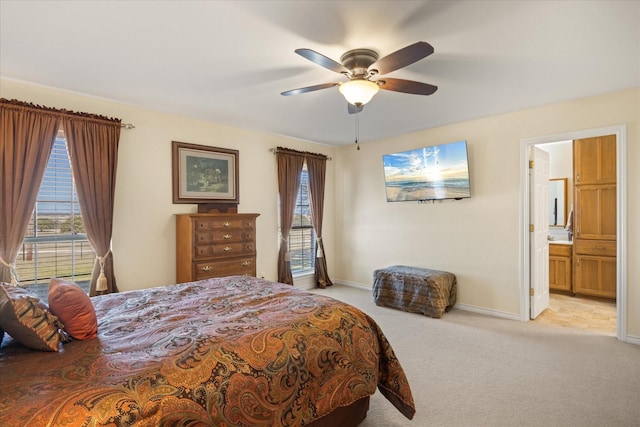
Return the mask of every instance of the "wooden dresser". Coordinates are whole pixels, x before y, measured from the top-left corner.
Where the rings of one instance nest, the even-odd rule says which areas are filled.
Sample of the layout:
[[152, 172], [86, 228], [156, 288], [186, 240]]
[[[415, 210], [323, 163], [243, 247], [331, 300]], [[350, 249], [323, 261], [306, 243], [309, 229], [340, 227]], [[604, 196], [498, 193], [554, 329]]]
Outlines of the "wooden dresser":
[[195, 214], [176, 214], [176, 276], [177, 283], [181, 283], [209, 278], [236, 275], [256, 276], [256, 219], [260, 214], [230, 214], [199, 213]]
[[616, 135], [574, 140], [574, 251], [573, 255], [574, 269], [574, 292], [577, 294], [616, 299], [616, 241], [617, 235], [616, 218]]

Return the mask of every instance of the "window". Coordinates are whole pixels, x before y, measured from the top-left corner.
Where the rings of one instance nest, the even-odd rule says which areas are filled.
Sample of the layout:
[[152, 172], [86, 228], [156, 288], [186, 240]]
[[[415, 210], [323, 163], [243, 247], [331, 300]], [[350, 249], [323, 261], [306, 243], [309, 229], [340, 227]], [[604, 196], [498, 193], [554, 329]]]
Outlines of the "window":
[[305, 164], [301, 173], [300, 187], [298, 193], [293, 223], [289, 238], [289, 246], [291, 270], [293, 275], [299, 274], [313, 270], [315, 265], [315, 233], [312, 225], [308, 189], [308, 172]]
[[45, 172], [24, 240], [17, 257], [16, 267], [20, 284], [28, 286], [46, 300], [50, 277], [57, 277], [73, 281], [88, 288], [95, 259], [95, 254], [87, 239], [82, 221], [65, 138], [63, 132], [58, 133]]

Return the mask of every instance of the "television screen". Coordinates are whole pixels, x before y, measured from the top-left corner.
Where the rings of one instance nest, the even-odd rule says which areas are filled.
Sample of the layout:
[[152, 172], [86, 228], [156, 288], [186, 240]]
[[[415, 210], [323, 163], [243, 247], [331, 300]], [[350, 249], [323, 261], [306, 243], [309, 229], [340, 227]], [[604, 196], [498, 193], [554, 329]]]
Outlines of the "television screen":
[[383, 162], [387, 202], [412, 201], [426, 201], [448, 199], [470, 198], [470, 186], [466, 140], [446, 144], [427, 147], [391, 154], [383, 155]]

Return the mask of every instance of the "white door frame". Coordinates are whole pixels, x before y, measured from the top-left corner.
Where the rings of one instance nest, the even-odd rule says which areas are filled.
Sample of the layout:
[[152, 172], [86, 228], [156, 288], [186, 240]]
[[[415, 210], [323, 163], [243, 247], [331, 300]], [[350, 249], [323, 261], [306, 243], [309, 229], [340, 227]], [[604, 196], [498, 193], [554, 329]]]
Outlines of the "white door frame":
[[627, 244], [626, 240], [627, 230], [627, 153], [627, 136], [626, 125], [617, 125], [613, 126], [524, 139], [520, 140], [520, 222], [519, 227], [521, 231], [520, 240], [520, 269], [521, 275], [520, 282], [520, 318], [524, 321], [529, 321], [530, 305], [530, 236], [529, 227], [530, 221], [528, 161], [529, 146], [539, 144], [568, 140], [580, 139], [612, 134], [616, 134], [617, 219], [617, 251], [616, 266], [617, 282], [616, 286], [617, 292], [617, 308], [616, 335], [619, 340], [627, 341]]

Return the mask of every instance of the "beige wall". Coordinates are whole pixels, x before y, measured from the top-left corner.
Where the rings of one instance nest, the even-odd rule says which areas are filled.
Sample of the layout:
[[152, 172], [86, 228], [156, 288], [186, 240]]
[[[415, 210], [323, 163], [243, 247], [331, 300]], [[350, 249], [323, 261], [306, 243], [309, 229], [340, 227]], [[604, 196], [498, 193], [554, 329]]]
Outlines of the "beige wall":
[[[640, 169], [635, 166], [640, 163], [640, 89], [630, 90], [455, 124], [387, 139], [362, 143], [360, 152], [349, 146], [339, 148], [336, 166], [336, 244], [337, 251], [336, 279], [348, 283], [371, 286], [373, 270], [395, 264], [403, 264], [450, 271], [456, 274], [459, 283], [458, 300], [460, 304], [509, 317], [520, 318], [521, 252], [520, 210], [522, 206], [520, 186], [520, 140], [589, 129], [626, 124], [628, 147], [627, 236], [628, 272], [628, 311], [627, 333], [640, 338], [640, 263], [636, 262], [640, 257], [640, 185]], [[428, 203], [386, 203], [382, 165], [383, 154], [450, 142], [467, 139], [468, 145], [472, 198], [463, 200]]]
[[[135, 129], [122, 131], [119, 161], [113, 243], [118, 286], [124, 290], [169, 284], [175, 281], [175, 238], [174, 213], [195, 212], [195, 205], [174, 205], [171, 201], [171, 140], [237, 149], [240, 153], [240, 212], [259, 212], [257, 238], [258, 272], [265, 272], [268, 279], [276, 279], [277, 217], [277, 185], [275, 157], [267, 150], [278, 145], [327, 154], [335, 159], [328, 163], [324, 235], [328, 265], [332, 280], [371, 287], [373, 270], [393, 264], [404, 264], [452, 271], [458, 276], [459, 285], [458, 302], [465, 306], [513, 318], [520, 317], [521, 266], [520, 261], [520, 140], [621, 124], [627, 125], [628, 151], [627, 232], [628, 267], [628, 335], [640, 338], [640, 262], [640, 199], [640, 129], [640, 88], [456, 124], [382, 140], [362, 143], [360, 152], [352, 146], [333, 148], [147, 110], [113, 102], [0, 79], [0, 96], [44, 105], [117, 117], [136, 125]], [[468, 140], [472, 198], [454, 202], [448, 201], [425, 204], [386, 202], [382, 170], [382, 154], [455, 141]]]
[[[121, 118], [125, 123], [135, 124], [135, 129], [122, 131], [120, 140], [114, 220], [113, 249], [117, 283], [121, 290], [138, 289], [175, 283], [175, 223], [174, 214], [196, 212], [196, 205], [172, 204], [172, 180], [171, 140], [239, 150], [239, 212], [253, 212], [261, 214], [257, 221], [257, 273], [264, 272], [267, 279], [277, 280], [277, 174], [275, 157], [268, 149], [279, 146], [322, 153], [335, 158], [335, 148], [266, 134], [246, 131], [225, 126], [152, 111], [117, 103], [6, 80], [0, 80], [0, 97], [43, 105]], [[327, 215], [324, 224], [324, 241], [330, 275], [334, 275], [334, 226], [332, 215]], [[334, 194], [333, 171], [335, 162], [331, 161], [327, 163], [326, 195]], [[333, 197], [327, 197], [325, 211], [334, 212]]]

